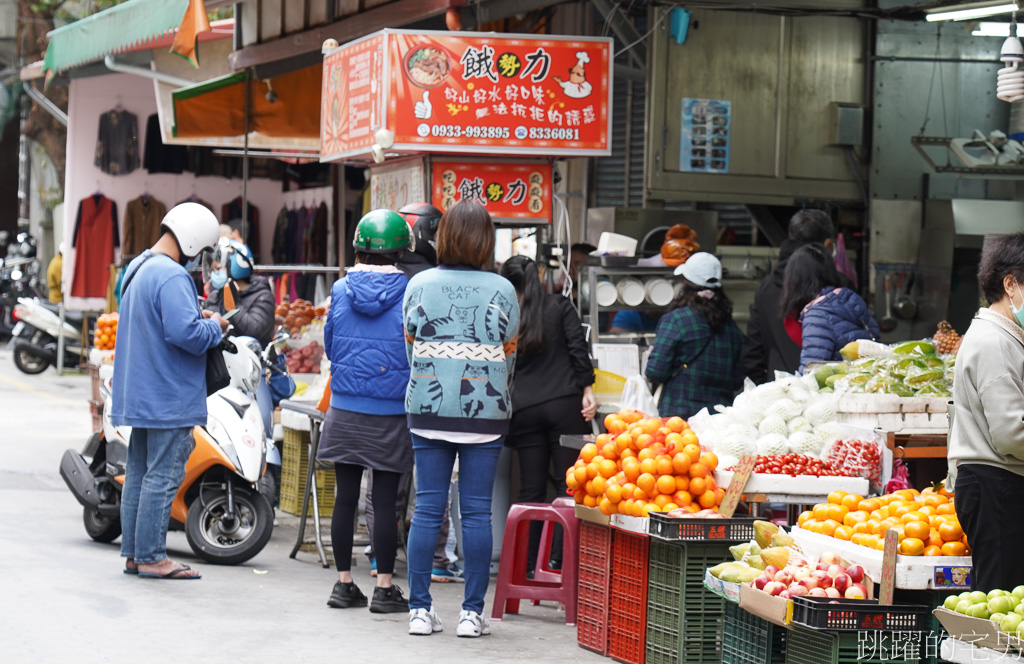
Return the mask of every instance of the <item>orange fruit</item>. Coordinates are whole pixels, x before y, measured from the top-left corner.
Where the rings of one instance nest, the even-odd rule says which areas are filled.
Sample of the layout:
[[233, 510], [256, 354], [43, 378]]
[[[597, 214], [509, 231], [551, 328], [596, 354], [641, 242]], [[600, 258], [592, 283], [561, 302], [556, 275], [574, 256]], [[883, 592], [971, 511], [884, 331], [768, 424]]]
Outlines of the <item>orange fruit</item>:
[[827, 498], [827, 503], [834, 505], [841, 505], [843, 498], [848, 494], [844, 491], [838, 490], [830, 493]]
[[849, 526], [843, 525], [836, 528], [833, 534], [834, 538], [842, 540], [849, 541], [853, 535], [853, 529]]
[[[699, 441], [697, 435], [692, 430], [688, 429], [682, 433], [684, 446], [692, 445], [699, 448]], [[692, 459], [696, 461], [699, 457], [699, 453], [697, 457]]]
[[713, 473], [716, 469], [719, 461], [717, 455], [712, 452], [705, 452], [700, 457], [700, 461], [707, 469], [709, 473]]
[[651, 495], [656, 489], [657, 480], [653, 474], [644, 472], [637, 479], [637, 487], [648, 495]]
[[836, 530], [841, 524], [835, 520], [829, 519], [822, 524], [822, 529], [821, 534], [829, 536], [833, 536]]
[[616, 463], [609, 459], [603, 459], [599, 465], [599, 474], [606, 479], [615, 475], [618, 471], [618, 467]]
[[[634, 448], [635, 444], [633, 439], [629, 434], [625, 433], [614, 439], [616, 451], [620, 453], [624, 450]], [[607, 449], [607, 444], [606, 446], [601, 449]], [[605, 456], [609, 456], [606, 453]]]
[[632, 498], [637, 501], [641, 500], [645, 501], [649, 499], [650, 495], [638, 487], [635, 487], [632, 492]]
[[622, 488], [616, 484], [611, 484], [606, 487], [605, 492], [606, 496], [611, 503], [616, 504], [620, 502], [622, 498]]
[[932, 528], [926, 541], [926, 546], [933, 546], [941, 548], [941, 546], [945, 543], [938, 532], [938, 531]]
[[593, 443], [588, 443], [583, 446], [580, 452], [579, 458], [583, 460], [585, 463], [589, 463], [598, 453], [598, 446]]
[[641, 473], [641, 464], [634, 459], [628, 459], [623, 461], [623, 471], [627, 480], [630, 482], [634, 482]]
[[668, 418], [663, 425], [673, 432], [679, 433], [683, 431], [687, 425], [686, 421], [683, 418], [676, 416]]
[[689, 470], [689, 474], [691, 478], [703, 478], [707, 477], [708, 473], [707, 469], [703, 463], [697, 462], [692, 464]]
[[618, 453], [619, 451], [615, 442], [610, 442], [603, 447], [601, 451], [601, 456], [607, 459], [616, 460], [619, 455]]
[[688, 491], [695, 496], [699, 496], [706, 492], [707, 489], [706, 482], [703, 478], [691, 478], [689, 482]]
[[634, 500], [631, 498], [626, 500], [622, 500], [618, 505], [618, 509], [619, 513], [624, 515], [631, 516], [633, 515], [634, 504]]
[[689, 489], [690, 478], [685, 475], [675, 475], [675, 481], [676, 491], [685, 491]]
[[856, 509], [868, 512], [873, 512], [881, 507], [881, 502], [876, 498], [870, 498], [862, 500], [858, 505]]
[[956, 541], [954, 542], [946, 542], [941, 546], [942, 555], [949, 556], [965, 556], [967, 553], [967, 547], [962, 542]]
[[716, 505], [721, 505], [723, 501], [725, 494], [725, 490], [720, 487], [715, 489], [716, 501]]
[[672, 475], [674, 471], [672, 460], [667, 454], [662, 456], [659, 456], [656, 462], [657, 475]]
[[657, 461], [652, 458], [647, 458], [640, 461], [640, 469], [641, 473], [657, 474]]
[[931, 494], [926, 496], [925, 495], [924, 504], [927, 506], [937, 507], [943, 504], [949, 503], [946, 497], [936, 494]]
[[675, 474], [680, 475], [687, 474], [692, 463], [689, 456], [682, 452], [677, 452], [672, 458], [672, 464]]
[[872, 534], [871, 528], [868, 522], [857, 522], [852, 527], [854, 533]]
[[715, 491], [719, 488], [713, 476], [709, 474], [705, 479], [706, 491]]
[[837, 504], [833, 504], [828, 507], [828, 518], [837, 522], [842, 523], [847, 513], [847, 508]]
[[905, 532], [908, 538], [912, 538], [922, 540], [922, 542], [928, 541], [932, 531], [930, 524], [922, 521], [912, 521], [905, 524]]
[[899, 553], [903, 555], [914, 556], [919, 556], [924, 554], [925, 547], [924, 543], [921, 539], [912, 537], [907, 537], [899, 544]]
[[638, 460], [642, 462], [643, 461], [649, 459], [653, 459], [658, 455], [655, 451], [650, 445], [639, 450], [637, 456]]
[[806, 522], [813, 517], [813, 513], [810, 511], [803, 511], [798, 517], [797, 523], [800, 527]]
[[926, 556], [939, 556], [943, 555], [941, 548], [937, 546], [931, 545], [927, 545], [924, 550], [923, 555]]
[[819, 522], [812, 522], [814, 523], [808, 522], [807, 529], [811, 532], [818, 534], [822, 534], [823, 530], [824, 524]]
[[670, 502], [671, 498], [666, 495], [658, 495], [653, 502], [660, 511], [666, 505]]
[[601, 496], [604, 494], [607, 487], [607, 481], [605, 477], [599, 475], [590, 481], [592, 495]]
[[617, 436], [623, 433], [627, 430], [627, 423], [620, 419], [615, 419], [611, 422], [611, 426], [607, 427], [609, 433]]
[[860, 502], [863, 500], [863, 497], [855, 494], [848, 494], [841, 499], [840, 504], [847, 508], [848, 511], [856, 511]]
[[964, 536], [964, 533], [959, 523], [951, 522], [946, 522], [938, 527], [938, 531], [941, 538], [946, 542], [952, 542], [961, 540]]
[[589, 494], [585, 495], [583, 500], [583, 504], [588, 507], [597, 507], [597, 503], [595, 497]]
[[674, 502], [683, 507], [690, 505], [692, 502], [692, 498], [691, 494], [687, 491], [677, 491], [674, 495]]
[[920, 521], [928, 523], [929, 522], [928, 515], [922, 513], [918, 511], [912, 511], [900, 517], [903, 523], [908, 523], [912, 521]]
[[677, 509], [680, 507], [676, 503], [672, 502], [668, 502], [668, 503], [662, 506], [662, 511], [666, 513], [670, 512], [675, 509]]
[[582, 486], [589, 480], [587, 468], [586, 466], [582, 466], [576, 468], [574, 472], [574, 476], [576, 480], [578, 486]]
[[[682, 451], [684, 453], [691, 459], [691, 463], [695, 464], [699, 461], [701, 453], [699, 446], [694, 442], [692, 443], [688, 443], [683, 446]], [[696, 440], [695, 435], [693, 440]]]
[[869, 516], [866, 512], [860, 511], [851, 511], [846, 514], [843, 521], [844, 525], [853, 526], [860, 523], [868, 522]]
[[682, 435], [676, 432], [670, 432], [665, 437], [665, 444], [672, 450], [682, 449], [684, 445]]
[[816, 504], [812, 509], [812, 515], [815, 520], [822, 522], [828, 518], [828, 504]]
[[663, 474], [658, 477], [656, 481], [656, 486], [659, 493], [668, 495], [673, 494], [676, 490], [676, 482], [674, 477], [669, 474]]
[[606, 498], [600, 499], [598, 507], [602, 513], [609, 516], [614, 513], [617, 512], [617, 508]]
[[638, 516], [644, 517], [648, 517], [651, 512], [655, 512], [659, 511], [657, 506], [652, 503], [648, 503], [641, 508], [641, 514]]
[[949, 502], [938, 505], [936, 509], [937, 514], [942, 515], [951, 515], [955, 514], [955, 507], [952, 502]]
[[655, 441], [651, 435], [645, 433], [641, 433], [638, 437], [635, 444], [637, 449], [641, 450], [651, 445]]
[[600, 467], [600, 462], [604, 460], [603, 457], [598, 456], [592, 461], [586, 465], [586, 470], [588, 479], [592, 479], [598, 475]]

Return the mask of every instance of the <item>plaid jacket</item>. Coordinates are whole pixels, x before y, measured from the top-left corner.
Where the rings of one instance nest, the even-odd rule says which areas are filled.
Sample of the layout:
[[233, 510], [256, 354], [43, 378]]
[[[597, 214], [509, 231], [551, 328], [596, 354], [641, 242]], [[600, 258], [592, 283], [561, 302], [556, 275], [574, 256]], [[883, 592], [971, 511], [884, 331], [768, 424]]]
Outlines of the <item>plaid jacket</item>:
[[[646, 369], [646, 376], [654, 384], [665, 384], [658, 407], [661, 417], [678, 416], [688, 419], [704, 407], [711, 407], [717, 404], [730, 404], [735, 394], [742, 386], [743, 379], [740, 358], [743, 334], [731, 319], [718, 335], [713, 335], [705, 318], [691, 307], [682, 307], [663, 316], [658, 325], [654, 344]], [[685, 363], [688, 367], [676, 373]]]

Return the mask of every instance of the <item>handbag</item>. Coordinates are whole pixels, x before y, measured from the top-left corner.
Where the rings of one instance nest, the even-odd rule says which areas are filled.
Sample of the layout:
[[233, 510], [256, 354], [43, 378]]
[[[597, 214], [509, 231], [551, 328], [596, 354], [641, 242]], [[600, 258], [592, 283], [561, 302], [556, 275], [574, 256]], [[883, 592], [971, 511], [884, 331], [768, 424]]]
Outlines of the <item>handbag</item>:
[[[230, 384], [230, 374], [223, 356], [222, 342], [206, 350], [206, 374], [207, 396], [211, 395]], [[122, 298], [133, 279], [146, 261], [157, 254], [151, 253], [141, 261], [134, 272], [125, 278], [121, 291]]]

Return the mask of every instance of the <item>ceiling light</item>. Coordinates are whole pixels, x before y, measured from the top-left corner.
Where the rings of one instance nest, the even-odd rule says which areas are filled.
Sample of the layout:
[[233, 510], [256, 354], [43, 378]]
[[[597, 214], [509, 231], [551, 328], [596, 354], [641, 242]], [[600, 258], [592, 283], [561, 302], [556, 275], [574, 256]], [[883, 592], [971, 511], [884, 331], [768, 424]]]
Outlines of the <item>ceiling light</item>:
[[979, 36], [998, 37], [1005, 38], [1009, 36], [1010, 24], [998, 22], [981, 22], [976, 29], [972, 31], [972, 36]]
[[926, 20], [930, 22], [943, 21], [957, 21], [980, 18], [1017, 11], [1018, 7], [1016, 3], [1003, 3], [1001, 4], [968, 8], [930, 13], [926, 15]]

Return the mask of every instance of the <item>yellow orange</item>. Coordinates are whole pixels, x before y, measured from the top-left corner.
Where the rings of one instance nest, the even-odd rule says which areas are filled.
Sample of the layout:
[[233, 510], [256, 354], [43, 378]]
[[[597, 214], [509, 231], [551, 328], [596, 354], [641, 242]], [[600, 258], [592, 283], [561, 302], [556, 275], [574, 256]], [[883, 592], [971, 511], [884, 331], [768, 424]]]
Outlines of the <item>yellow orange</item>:
[[659, 510], [669, 503], [671, 499], [668, 495], [657, 495], [653, 502], [659, 509]]
[[706, 491], [700, 495], [698, 501], [701, 506], [706, 509], [714, 507], [716, 504], [716, 497], [714, 491]]
[[847, 494], [845, 491], [837, 490], [830, 493], [827, 498], [827, 503], [834, 505], [841, 505], [843, 499]]
[[932, 545], [926, 545], [923, 554], [925, 556], [939, 556], [943, 555], [941, 547]]
[[870, 513], [880, 508], [881, 507], [881, 503], [878, 499], [874, 498], [863, 499], [858, 505], [856, 509]]
[[616, 484], [609, 484], [605, 490], [605, 495], [611, 503], [616, 504], [620, 502], [622, 498], [622, 488]]
[[706, 481], [702, 478], [691, 478], [689, 482], [688, 491], [695, 496], [700, 496], [707, 490]]
[[672, 494], [677, 490], [675, 478], [669, 474], [664, 474], [657, 477], [656, 484], [657, 490], [662, 494]]
[[689, 489], [690, 478], [685, 475], [675, 475], [675, 483], [676, 491], [685, 491]]
[[683, 418], [676, 416], [667, 419], [664, 424], [670, 431], [678, 433], [683, 431], [687, 425], [686, 421]]
[[582, 466], [578, 467], [574, 470], [574, 476], [577, 482], [577, 486], [582, 486], [589, 480], [587, 466]]
[[920, 556], [924, 554], [925, 547], [924, 543], [921, 539], [912, 537], [907, 537], [899, 544], [899, 551], [902, 555], [915, 556]]
[[602, 513], [609, 516], [617, 511], [617, 509], [611, 501], [607, 498], [600, 499], [598, 507]]
[[836, 528], [833, 534], [834, 538], [842, 540], [849, 541], [853, 535], [853, 529], [849, 526], [843, 525]]
[[810, 511], [803, 511], [798, 517], [797, 524], [801, 526], [807, 521], [813, 517], [813, 513]]
[[587, 443], [581, 449], [579, 457], [581, 459], [586, 463], [589, 463], [598, 453], [598, 446], [594, 443]]
[[[701, 452], [699, 446], [694, 442], [683, 445], [682, 452], [685, 453], [690, 459], [692, 464], [695, 464], [699, 462]], [[693, 439], [696, 439], [695, 435]]]
[[680, 475], [687, 474], [692, 464], [690, 457], [686, 454], [682, 452], [677, 452], [672, 458], [672, 464], [674, 472]]
[[704, 464], [699, 462], [697, 462], [692, 464], [689, 470], [689, 474], [691, 478], [704, 478], [708, 476], [708, 471]]
[[662, 506], [662, 511], [667, 513], [680, 507], [674, 502], [670, 502]]
[[827, 519], [822, 525], [822, 534], [829, 536], [833, 536], [836, 530], [841, 524], [835, 520], [831, 519]]
[[623, 471], [627, 480], [630, 482], [634, 482], [641, 473], [641, 464], [634, 459], [623, 460]]
[[684, 490], [685, 491], [677, 491], [674, 495], [674, 502], [680, 506], [684, 507], [690, 505], [692, 502], [692, 497], [689, 492]]
[[637, 479], [636, 483], [638, 488], [650, 496], [656, 489], [656, 485], [657, 481], [654, 475], [644, 471]]
[[948, 521], [938, 527], [938, 531], [941, 538], [946, 542], [951, 542], [958, 541], [964, 538], [964, 533], [959, 523]]
[[856, 511], [860, 502], [865, 499], [863, 497], [855, 494], [848, 494], [842, 498], [840, 504], [847, 508], [848, 511]]
[[658, 466], [657, 461], [653, 458], [647, 458], [640, 461], [640, 469], [641, 473], [656, 474]]
[[927, 522], [919, 521], [912, 521], [905, 524], [904, 530], [908, 538], [912, 538], [922, 540], [922, 542], [927, 542], [932, 532], [931, 526]]
[[662, 455], [657, 458], [656, 463], [656, 470], [658, 475], [672, 475], [674, 471], [672, 460], [668, 455]]
[[961, 542], [958, 541], [954, 542], [947, 542], [942, 545], [941, 550], [943, 555], [948, 556], [963, 556], [967, 555], [967, 547]]

